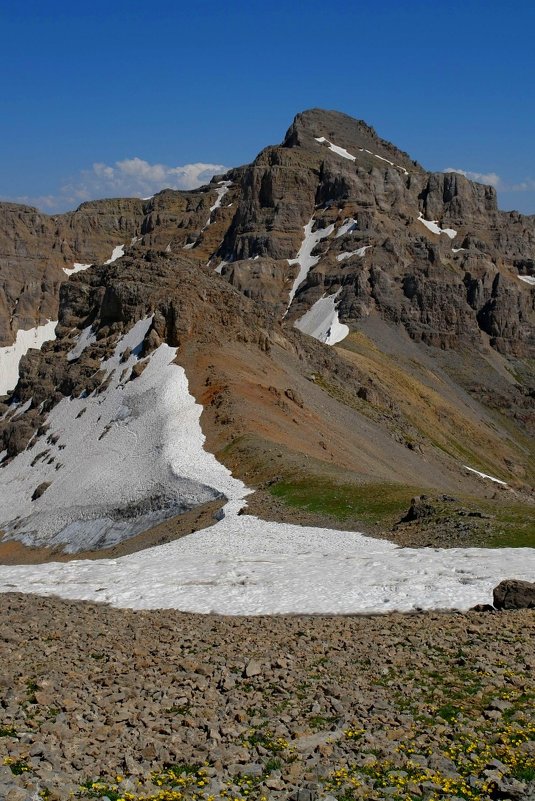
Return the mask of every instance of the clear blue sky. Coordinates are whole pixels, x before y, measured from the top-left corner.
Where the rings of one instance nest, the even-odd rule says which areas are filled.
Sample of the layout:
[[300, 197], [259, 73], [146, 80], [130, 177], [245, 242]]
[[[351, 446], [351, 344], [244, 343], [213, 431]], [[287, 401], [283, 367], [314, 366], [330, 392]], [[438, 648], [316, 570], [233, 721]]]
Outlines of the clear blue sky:
[[535, 3], [531, 0], [366, 1], [246, 1], [92, 0], [88, 4], [72, 0], [0, 1], [0, 56], [2, 87], [0, 94], [0, 198], [26, 199], [50, 211], [76, 205], [83, 197], [153, 191], [159, 182], [186, 185], [204, 174], [202, 166], [181, 171], [173, 168], [196, 163], [231, 166], [251, 161], [263, 146], [279, 142], [297, 111], [316, 106], [339, 110], [363, 119], [431, 170], [451, 167], [485, 175], [498, 186], [501, 207], [535, 214]]

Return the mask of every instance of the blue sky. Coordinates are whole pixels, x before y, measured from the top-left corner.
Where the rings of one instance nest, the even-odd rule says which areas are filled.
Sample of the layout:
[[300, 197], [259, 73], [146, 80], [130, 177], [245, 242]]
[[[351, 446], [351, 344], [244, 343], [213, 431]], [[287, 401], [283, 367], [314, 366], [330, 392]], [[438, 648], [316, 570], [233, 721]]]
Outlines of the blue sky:
[[137, 0], [79, 3], [72, 0], [4, 0], [0, 4], [0, 62], [3, 76], [0, 97], [0, 197], [38, 205], [46, 211], [70, 209], [86, 198], [127, 194], [149, 194], [164, 185], [191, 187], [219, 168], [250, 162], [262, 147], [280, 141], [296, 112], [316, 106], [339, 110], [364, 120], [431, 170], [463, 169], [497, 185], [501, 207], [535, 214], [535, 4], [530, 0], [497, 1], [346, 0], [342, 3], [291, 0], [266, 2]]

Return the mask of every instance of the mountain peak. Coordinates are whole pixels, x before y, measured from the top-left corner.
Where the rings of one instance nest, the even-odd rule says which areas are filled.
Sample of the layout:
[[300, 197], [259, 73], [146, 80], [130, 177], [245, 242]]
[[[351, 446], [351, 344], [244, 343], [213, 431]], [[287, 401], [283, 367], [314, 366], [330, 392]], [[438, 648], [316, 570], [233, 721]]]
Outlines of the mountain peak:
[[363, 120], [354, 118], [342, 112], [317, 108], [302, 111], [296, 115], [284, 138], [283, 147], [311, 147], [320, 140], [325, 141], [337, 147], [342, 148], [355, 157], [361, 152], [377, 155], [385, 159], [394, 160], [406, 169], [414, 170], [415, 166], [419, 170], [424, 169], [406, 153], [378, 135], [374, 128]]

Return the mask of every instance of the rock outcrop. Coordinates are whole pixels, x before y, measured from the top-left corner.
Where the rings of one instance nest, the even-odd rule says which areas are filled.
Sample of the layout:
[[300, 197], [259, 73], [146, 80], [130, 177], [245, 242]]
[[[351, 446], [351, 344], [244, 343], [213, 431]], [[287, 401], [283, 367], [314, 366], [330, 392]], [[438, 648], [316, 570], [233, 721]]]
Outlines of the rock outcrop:
[[499, 610], [526, 609], [535, 609], [535, 583], [513, 579], [508, 579], [501, 582], [493, 591], [493, 599], [494, 607]]

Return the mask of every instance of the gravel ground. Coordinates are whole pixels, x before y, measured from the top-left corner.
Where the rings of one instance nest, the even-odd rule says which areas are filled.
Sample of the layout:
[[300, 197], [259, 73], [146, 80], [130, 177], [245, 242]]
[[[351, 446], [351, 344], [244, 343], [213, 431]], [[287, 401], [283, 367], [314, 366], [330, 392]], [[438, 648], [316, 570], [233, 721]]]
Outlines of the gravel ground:
[[132, 611], [27, 595], [0, 595], [0, 800], [13, 801], [80, 798], [167, 801], [190, 799], [394, 799], [535, 799], [535, 637], [535, 612], [396, 614], [372, 617], [295, 617], [231, 618], [185, 614], [174, 611]]

